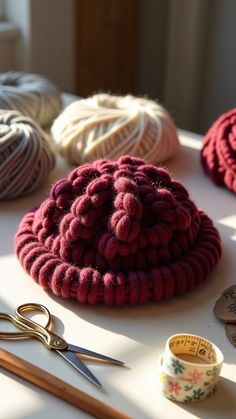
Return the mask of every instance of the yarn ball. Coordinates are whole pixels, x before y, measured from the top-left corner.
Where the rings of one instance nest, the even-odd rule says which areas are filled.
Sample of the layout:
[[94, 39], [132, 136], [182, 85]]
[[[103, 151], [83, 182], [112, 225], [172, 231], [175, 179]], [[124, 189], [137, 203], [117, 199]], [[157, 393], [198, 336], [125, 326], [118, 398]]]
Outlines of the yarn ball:
[[0, 109], [16, 110], [20, 112], [25, 116], [31, 117], [38, 122], [41, 126], [45, 126], [51, 124], [52, 122], [58, 115], [61, 107], [61, 96], [57, 87], [45, 78], [40, 75], [14, 71], [10, 71], [5, 73], [0, 74]]
[[125, 156], [116, 161], [100, 160], [85, 164], [73, 170], [67, 178], [57, 181], [52, 188], [50, 195], [38, 208], [30, 211], [23, 217], [15, 237], [15, 248], [17, 256], [25, 270], [36, 282], [56, 295], [66, 298], [73, 297], [81, 303], [115, 305], [144, 303], [149, 300], [159, 301], [188, 291], [203, 281], [216, 265], [221, 255], [221, 246], [219, 234], [209, 217], [190, 200], [187, 190], [178, 182], [171, 178], [166, 170], [145, 163], [142, 159]]
[[35, 190], [45, 181], [49, 173], [54, 168], [55, 162], [53, 149], [48, 136], [33, 119], [24, 116], [16, 111], [0, 110], [0, 199], [11, 198], [22, 195], [28, 194]]
[[236, 194], [236, 108], [235, 108], [220, 116], [212, 125], [204, 137], [201, 153], [201, 159], [203, 167], [207, 175], [209, 175], [213, 182], [217, 185], [224, 186]]
[[175, 154], [179, 145], [176, 128], [168, 112], [160, 105], [153, 101], [142, 98], [130, 96], [114, 96], [107, 94], [98, 94], [86, 99], [79, 100], [69, 105], [59, 116], [54, 122], [52, 128], [52, 134], [60, 154], [66, 158], [71, 164], [80, 164], [84, 162], [90, 162], [100, 158], [116, 159], [125, 154], [144, 158], [151, 163], [160, 163], [164, 161]]

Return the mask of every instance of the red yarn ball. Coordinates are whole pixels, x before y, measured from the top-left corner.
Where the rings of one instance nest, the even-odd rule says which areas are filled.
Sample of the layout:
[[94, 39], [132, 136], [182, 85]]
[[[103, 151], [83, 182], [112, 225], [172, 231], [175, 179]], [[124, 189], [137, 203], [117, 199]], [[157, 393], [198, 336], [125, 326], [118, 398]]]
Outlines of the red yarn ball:
[[236, 194], [236, 108], [235, 108], [220, 116], [213, 124], [205, 135], [201, 152], [201, 159], [204, 170], [210, 177], [214, 183], [221, 186], [223, 185]]
[[98, 160], [90, 164], [85, 164], [73, 170], [66, 179], [59, 180], [52, 188], [50, 196], [36, 210], [32, 210], [24, 216], [15, 238], [16, 253], [25, 270], [42, 286], [49, 289], [55, 294], [65, 298], [74, 297], [82, 303], [115, 305], [144, 303], [148, 300], [170, 299], [174, 294], [180, 294], [188, 291], [198, 284], [213, 270], [221, 255], [220, 235], [206, 214], [199, 210], [190, 199], [187, 191], [181, 184], [171, 178], [166, 170], [147, 164], [139, 158], [122, 157], [117, 161]]

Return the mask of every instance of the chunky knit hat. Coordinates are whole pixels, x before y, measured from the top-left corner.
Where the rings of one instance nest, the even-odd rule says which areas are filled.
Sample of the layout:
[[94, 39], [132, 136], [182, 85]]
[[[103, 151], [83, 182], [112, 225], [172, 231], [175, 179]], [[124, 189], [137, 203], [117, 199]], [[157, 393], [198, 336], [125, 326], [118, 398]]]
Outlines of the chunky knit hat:
[[235, 108], [220, 116], [213, 124], [205, 135], [201, 152], [201, 160], [205, 171], [216, 185], [224, 186], [236, 194], [236, 108]]
[[24, 216], [16, 235], [16, 253], [22, 265], [35, 281], [45, 288], [49, 288], [53, 293], [64, 298], [73, 297], [84, 303], [94, 304], [99, 302], [109, 305], [134, 304], [143, 303], [149, 300], [158, 300], [171, 298], [175, 294], [180, 294], [190, 290], [204, 279], [213, 269], [220, 258], [221, 248], [219, 235], [212, 222], [204, 212], [200, 211], [190, 199], [187, 191], [180, 183], [172, 179], [166, 170], [147, 164], [139, 158], [121, 157], [118, 161], [98, 160], [90, 164], [85, 164], [73, 170], [66, 179], [59, 180], [53, 186], [49, 197], [41, 205]]

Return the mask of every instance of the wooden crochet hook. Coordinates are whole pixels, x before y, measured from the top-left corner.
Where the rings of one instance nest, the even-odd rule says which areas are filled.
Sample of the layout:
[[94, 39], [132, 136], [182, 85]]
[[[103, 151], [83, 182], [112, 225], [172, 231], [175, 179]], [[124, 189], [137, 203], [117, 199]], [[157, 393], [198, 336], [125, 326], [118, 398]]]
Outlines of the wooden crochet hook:
[[104, 403], [96, 399], [82, 391], [74, 387], [53, 375], [9, 352], [0, 348], [0, 367], [1, 367], [19, 376], [52, 394], [97, 418], [106, 419], [130, 419], [130, 417], [117, 410], [111, 406]]

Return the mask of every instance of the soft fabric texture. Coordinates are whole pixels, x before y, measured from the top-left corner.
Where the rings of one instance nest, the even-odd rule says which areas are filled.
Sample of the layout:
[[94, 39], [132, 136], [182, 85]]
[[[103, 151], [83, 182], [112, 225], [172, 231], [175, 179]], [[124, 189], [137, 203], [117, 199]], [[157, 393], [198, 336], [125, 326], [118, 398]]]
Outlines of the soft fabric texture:
[[61, 106], [61, 97], [59, 89], [55, 85], [45, 78], [36, 74], [12, 71], [0, 74], [0, 109], [16, 110], [20, 112], [25, 116], [31, 117], [35, 120], [42, 126], [46, 126], [52, 123], [59, 113]]
[[6, 199], [28, 194], [37, 189], [46, 179], [51, 171], [54, 167], [55, 163], [54, 153], [50, 139], [37, 123], [30, 118], [24, 116], [16, 111], [0, 110], [0, 199]]
[[236, 108], [224, 114], [217, 119], [210, 128], [204, 138], [201, 153], [201, 160], [205, 171], [210, 177], [214, 183], [221, 186], [223, 185], [234, 193], [236, 193]]
[[51, 290], [53, 294], [66, 298], [72, 297], [83, 303], [103, 303], [107, 305], [135, 304], [144, 303], [149, 300], [159, 301], [188, 291], [203, 281], [214, 268], [221, 256], [221, 246], [219, 234], [209, 217], [192, 202], [185, 188], [178, 182], [171, 178], [166, 170], [147, 164], [142, 159], [125, 156], [116, 161], [99, 160], [91, 164], [85, 164], [73, 170], [67, 178], [57, 181], [52, 188], [50, 195], [41, 205], [24, 216], [15, 238], [16, 253], [24, 269], [40, 285]]
[[69, 105], [59, 116], [54, 122], [52, 129], [52, 134], [60, 154], [66, 158], [70, 163], [80, 164], [84, 162], [91, 162], [99, 158], [116, 159], [125, 154], [141, 157], [152, 163], [160, 163], [173, 156], [177, 151], [179, 143], [175, 126], [169, 114], [162, 106], [155, 102], [147, 99], [130, 96], [114, 96], [107, 94], [98, 94], [86, 99], [79, 100]]

